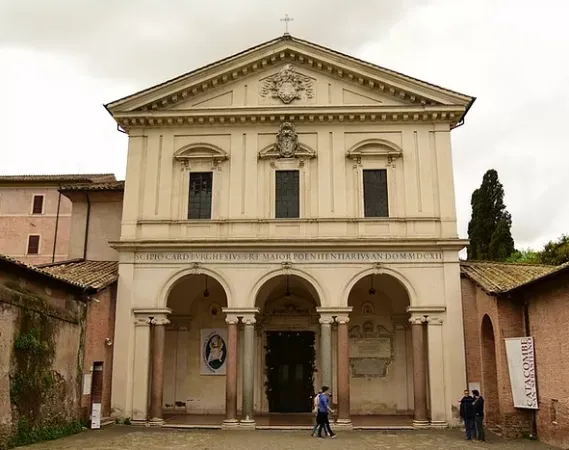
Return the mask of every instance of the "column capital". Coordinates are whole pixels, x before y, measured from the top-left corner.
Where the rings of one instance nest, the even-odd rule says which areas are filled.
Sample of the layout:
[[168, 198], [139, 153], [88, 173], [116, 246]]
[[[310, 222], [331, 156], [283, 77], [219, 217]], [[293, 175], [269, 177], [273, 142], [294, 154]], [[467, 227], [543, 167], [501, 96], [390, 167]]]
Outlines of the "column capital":
[[319, 323], [322, 325], [326, 324], [331, 325], [335, 321], [333, 316], [327, 315], [321, 315], [319, 319]]
[[225, 319], [226, 324], [229, 325], [235, 325], [239, 323], [239, 317], [235, 315], [227, 315], [227, 317]]
[[253, 325], [257, 322], [255, 317], [253, 316], [246, 316], [242, 317], [242, 322], [246, 325]]
[[335, 319], [338, 324], [345, 324], [349, 323], [350, 320], [348, 315], [346, 314], [337, 316], [336, 317]]
[[439, 326], [443, 324], [443, 320], [444, 321], [442, 316], [433, 316], [429, 315], [428, 317], [427, 315], [426, 321], [429, 326]]
[[149, 326], [151, 322], [150, 318], [148, 317], [135, 317], [134, 321], [134, 325], [137, 327], [145, 326]]
[[164, 326], [169, 324], [171, 322], [165, 317], [153, 317], [150, 321], [151, 324], [153, 325], [160, 326]]
[[413, 315], [408, 320], [411, 325], [421, 325], [425, 323], [426, 321], [425, 316]]

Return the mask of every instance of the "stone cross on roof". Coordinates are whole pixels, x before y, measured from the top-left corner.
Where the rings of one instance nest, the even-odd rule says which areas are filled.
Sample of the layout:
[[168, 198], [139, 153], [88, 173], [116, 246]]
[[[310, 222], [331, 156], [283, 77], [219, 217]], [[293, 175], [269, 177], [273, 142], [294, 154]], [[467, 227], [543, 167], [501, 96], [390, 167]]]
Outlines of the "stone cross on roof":
[[294, 18], [289, 17], [288, 14], [285, 14], [285, 17], [280, 19], [282, 21], [280, 22], [285, 22], [285, 35], [288, 35], [288, 26], [289, 22], [294, 21]]

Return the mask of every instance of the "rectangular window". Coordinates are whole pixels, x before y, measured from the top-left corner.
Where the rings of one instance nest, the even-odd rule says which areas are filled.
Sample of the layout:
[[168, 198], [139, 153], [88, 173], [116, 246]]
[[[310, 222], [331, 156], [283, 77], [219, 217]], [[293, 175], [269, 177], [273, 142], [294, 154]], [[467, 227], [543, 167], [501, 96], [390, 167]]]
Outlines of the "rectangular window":
[[42, 214], [43, 212], [44, 196], [42, 195], [34, 195], [33, 198], [32, 214]]
[[27, 254], [38, 254], [39, 252], [40, 236], [38, 235], [30, 235], [28, 238], [28, 243]]
[[363, 170], [364, 206], [364, 217], [389, 217], [388, 206], [387, 171], [384, 168], [379, 170]]
[[188, 219], [211, 219], [212, 201], [212, 172], [190, 172]]
[[276, 171], [276, 210], [276, 218], [299, 218], [299, 171], [295, 170], [283, 170], [281, 171]]

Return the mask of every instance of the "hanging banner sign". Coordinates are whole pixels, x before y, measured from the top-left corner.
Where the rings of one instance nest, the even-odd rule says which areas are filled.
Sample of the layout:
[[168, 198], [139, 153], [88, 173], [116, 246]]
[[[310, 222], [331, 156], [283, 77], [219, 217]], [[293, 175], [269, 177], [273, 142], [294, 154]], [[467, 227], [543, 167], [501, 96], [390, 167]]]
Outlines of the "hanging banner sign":
[[506, 350], [514, 407], [526, 409], [538, 410], [538, 403], [536, 379], [534, 342], [533, 337], [520, 337], [518, 338], [509, 338], [505, 339]]
[[200, 375], [226, 375], [227, 344], [227, 331], [224, 327], [217, 329], [201, 329], [201, 356]]

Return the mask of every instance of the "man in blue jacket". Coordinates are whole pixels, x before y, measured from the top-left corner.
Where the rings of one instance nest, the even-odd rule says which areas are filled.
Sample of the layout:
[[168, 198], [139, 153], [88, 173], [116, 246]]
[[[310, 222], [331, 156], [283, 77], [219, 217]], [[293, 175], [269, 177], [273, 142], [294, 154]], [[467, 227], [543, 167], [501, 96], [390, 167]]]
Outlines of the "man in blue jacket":
[[329, 386], [323, 386], [321, 394], [318, 397], [318, 410], [317, 414], [318, 434], [318, 438], [323, 438], [322, 434], [322, 430], [326, 429], [330, 437], [333, 438], [337, 435], [331, 430], [329, 422], [328, 413], [333, 411], [329, 406]]

